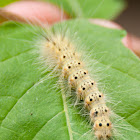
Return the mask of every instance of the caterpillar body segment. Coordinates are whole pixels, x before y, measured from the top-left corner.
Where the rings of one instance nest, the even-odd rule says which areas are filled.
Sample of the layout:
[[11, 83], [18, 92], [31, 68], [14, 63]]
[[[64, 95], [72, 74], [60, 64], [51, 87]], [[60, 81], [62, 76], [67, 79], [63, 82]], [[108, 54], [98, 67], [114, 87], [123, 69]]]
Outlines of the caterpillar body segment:
[[81, 82], [83, 79], [88, 79], [89, 78], [88, 71], [83, 69], [79, 69], [75, 71], [69, 76], [68, 81], [70, 85], [72, 88], [76, 88]]
[[103, 116], [108, 116], [108, 118], [110, 114], [109, 109], [105, 104], [99, 104], [95, 105], [90, 111], [90, 115], [91, 121], [92, 122], [94, 123], [97, 119], [102, 117]]
[[97, 104], [102, 103], [100, 104], [105, 103], [104, 99], [103, 94], [98, 91], [98, 89], [95, 91], [90, 91], [90, 93], [86, 96], [85, 101], [85, 106], [86, 106], [88, 110], [90, 110]]
[[47, 39], [46, 40], [45, 47], [43, 51], [46, 58], [47, 57], [51, 57], [54, 61], [56, 66], [61, 70], [61, 74], [65, 80], [67, 80], [69, 88], [74, 90], [78, 101], [83, 101], [85, 108], [88, 110], [91, 123], [93, 124], [93, 128], [95, 136], [100, 140], [105, 140], [109, 139], [112, 135], [112, 125], [110, 120], [109, 109], [106, 105], [104, 94], [100, 92], [97, 86], [96, 81], [94, 81], [90, 75], [84, 64], [86, 63], [81, 60], [81, 54], [76, 51], [76, 46], [74, 46], [69, 39], [63, 36], [57, 35], [54, 34], [51, 38]]
[[83, 80], [83, 82], [81, 82], [78, 86], [76, 90], [76, 93], [78, 97], [78, 99], [82, 100], [86, 99], [84, 98], [90, 93], [88, 92], [90, 89], [95, 90], [97, 89], [95, 81], [94, 81], [89, 78], [90, 79]]
[[82, 68], [83, 66], [82, 62], [79, 60], [74, 60], [76, 59], [73, 60], [72, 58], [71, 60], [66, 62], [62, 69], [63, 76], [67, 79], [77, 68]]

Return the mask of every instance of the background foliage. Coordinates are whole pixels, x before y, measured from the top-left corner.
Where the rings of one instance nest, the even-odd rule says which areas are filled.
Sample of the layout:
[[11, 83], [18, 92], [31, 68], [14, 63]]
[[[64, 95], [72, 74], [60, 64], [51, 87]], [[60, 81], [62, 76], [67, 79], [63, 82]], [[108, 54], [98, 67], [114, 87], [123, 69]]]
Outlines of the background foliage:
[[[125, 7], [126, 4], [124, 0], [42, 0], [40, 1], [50, 2], [58, 6], [63, 9], [64, 9], [64, 11], [68, 13], [71, 17], [76, 17], [93, 18], [99, 18], [112, 19], [116, 17]], [[20, 0], [0, 0], [0, 7], [2, 7], [8, 5], [8, 4]]]

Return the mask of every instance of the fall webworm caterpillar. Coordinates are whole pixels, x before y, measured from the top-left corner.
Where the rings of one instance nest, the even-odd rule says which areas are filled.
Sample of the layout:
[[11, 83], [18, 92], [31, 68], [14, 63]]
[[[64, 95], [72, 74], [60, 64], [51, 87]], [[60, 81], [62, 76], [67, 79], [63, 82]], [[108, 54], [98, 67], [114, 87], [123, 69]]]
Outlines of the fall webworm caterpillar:
[[[62, 42], [63, 45], [61, 46], [66, 46], [67, 38], [65, 39], [64, 35], [62, 34], [63, 39], [62, 40], [61, 35], [56, 33], [56, 35], [56, 36], [45, 39], [50, 43], [46, 44], [49, 46], [51, 43], [52, 45], [52, 49], [56, 49], [55, 48], [54, 46], [58, 43], [59, 44], [57, 50], [55, 51], [59, 54], [60, 53], [60, 59], [57, 55], [56, 56], [51, 55], [50, 57], [52, 62], [57, 62], [53, 64], [55, 65], [56, 67], [58, 63], [58, 68], [59, 68], [61, 72], [61, 68], [62, 70], [62, 75], [64, 75], [60, 78], [66, 77], [64, 78], [68, 79], [70, 88], [72, 88], [76, 91], [78, 98], [79, 96], [78, 100], [83, 99], [83, 94], [82, 90], [85, 91], [85, 87], [83, 86], [85, 83], [85, 85], [87, 89], [91, 87], [92, 83], [93, 83], [94, 86], [94, 81], [88, 77], [86, 77], [83, 81], [84, 73], [86, 76], [87, 72], [85, 69], [81, 69], [84, 68], [81, 66], [83, 62], [84, 61], [79, 60], [79, 58], [80, 54], [76, 54], [76, 53], [72, 44], [68, 43], [70, 47], [71, 45], [72, 47], [69, 49], [71, 50], [70, 53], [68, 49], [69, 48], [62, 47], [62, 49], [59, 45], [62, 43], [60, 43], [64, 38], [64, 42]], [[101, 104], [101, 108], [104, 108], [104, 111], [107, 112], [108, 112], [108, 109], [104, 103], [103, 101], [103, 107]], [[76, 76], [76, 81], [78, 78], [79, 73], [81, 73], [80, 77], [78, 82], [73, 82]], [[99, 91], [99, 94], [97, 93], [99, 97], [97, 100], [101, 97], [103, 96]], [[87, 98], [86, 104], [90, 103], [90, 99]], [[98, 138], [102, 135], [103, 136], [106, 136], [105, 133], [103, 134], [102, 131]], [[59, 52], [63, 50], [64, 52], [68, 52], [65, 54], [61, 54], [61, 53]], [[66, 57], [70, 58], [65, 62], [63, 62]], [[67, 71], [72, 68], [74, 64], [74, 70], [70, 71]], [[94, 113], [91, 111], [90, 115], [91, 117]], [[49, 52], [51, 54], [51, 50], [47, 51], [46, 52]], [[76, 59], [71, 58], [75, 56], [76, 56]], [[114, 127], [119, 127], [116, 125], [114, 124]], [[55, 57], [57, 58], [58, 57], [58, 61], [57, 59], [55, 61]], [[89, 83], [90, 83], [91, 80], [91, 85], [86, 84]], [[83, 87], [81, 89], [77, 88], [79, 87]], [[90, 105], [89, 107], [89, 110], [91, 110]], [[95, 107], [93, 107], [94, 109], [98, 109]], [[99, 112], [101, 111], [99, 106]], [[106, 122], [106, 126], [110, 126], [107, 124]], [[117, 137], [120, 135], [118, 133]], [[75, 75], [74, 79], [73, 76], [73, 75]], [[97, 91], [96, 87], [95, 90], [96, 91]], [[55, 34], [51, 33], [54, 34], [51, 36], [55, 35]], [[44, 45], [41, 46], [45, 46], [45, 43]], [[116, 122], [118, 123], [117, 119]], [[43, 51], [45, 53], [46, 55], [45, 51]], [[91, 96], [93, 95], [94, 96], [92, 93]], [[102, 116], [102, 111], [101, 114]], [[47, 50], [47, 48], [45, 49]], [[66, 51], [67, 49], [68, 51]], [[86, 62], [88, 62], [87, 60]], [[64, 65], [62, 64], [64, 63]], [[102, 125], [101, 123], [100, 125]], [[116, 135], [117, 133], [116, 134], [113, 135]], [[106, 139], [105, 137], [104, 139]], [[59, 39], [56, 39], [57, 38]], [[78, 67], [80, 68], [77, 68]], [[94, 92], [94, 89], [93, 90]], [[79, 95], [80, 94], [82, 95]], [[93, 99], [92, 100], [93, 102]], [[95, 105], [96, 107], [96, 104]]]

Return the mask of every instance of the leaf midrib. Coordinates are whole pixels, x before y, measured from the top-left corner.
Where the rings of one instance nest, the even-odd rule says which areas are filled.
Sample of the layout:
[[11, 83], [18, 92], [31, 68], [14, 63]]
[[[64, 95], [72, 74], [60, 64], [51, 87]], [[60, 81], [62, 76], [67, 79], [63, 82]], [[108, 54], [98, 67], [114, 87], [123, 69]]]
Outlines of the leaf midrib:
[[72, 129], [71, 128], [69, 116], [68, 112], [68, 108], [66, 102], [66, 96], [64, 92], [64, 88], [65, 90], [63, 83], [61, 85], [61, 91], [63, 103], [65, 114], [66, 117], [66, 121], [68, 129], [70, 140], [73, 140]]

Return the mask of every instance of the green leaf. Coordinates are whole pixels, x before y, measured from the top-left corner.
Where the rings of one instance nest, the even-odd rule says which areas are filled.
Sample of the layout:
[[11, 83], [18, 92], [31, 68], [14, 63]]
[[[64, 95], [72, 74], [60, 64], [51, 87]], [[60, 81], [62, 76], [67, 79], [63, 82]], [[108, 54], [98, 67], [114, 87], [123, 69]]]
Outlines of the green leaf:
[[51, 2], [56, 5], [57, 5], [62, 8], [63, 8], [65, 12], [67, 12], [70, 16], [75, 17], [93, 18], [97, 18], [112, 19], [116, 17], [125, 7], [125, 5], [126, 5], [124, 0], [44, 0], [47, 1]]
[[0, 7], [3, 7], [13, 2], [20, 1], [18, 0], [1, 0], [0, 3]]
[[[18, 139], [28, 140], [32, 139], [37, 140], [68, 140], [72, 138], [75, 140], [89, 140], [91, 137], [91, 127], [86, 120], [86, 118], [81, 116], [78, 108], [71, 105], [71, 101], [68, 102], [65, 92], [61, 92], [59, 88], [55, 89], [55, 84], [59, 77], [47, 79], [46, 78], [48, 74], [43, 74], [39, 63], [35, 64], [38, 55], [32, 52], [36, 50], [34, 46], [36, 43], [36, 35], [40, 34], [39, 30], [28, 25], [10, 23], [6, 23], [0, 26], [0, 43], [1, 41], [0, 50], [0, 140], [14, 140]], [[79, 43], [84, 45], [86, 55], [90, 56], [89, 60], [96, 60], [98, 63], [91, 65], [92, 74], [95, 69], [98, 69], [95, 78], [101, 79], [100, 80], [98, 85], [104, 85], [104, 89], [100, 86], [98, 87], [107, 94], [108, 99], [112, 98], [112, 99], [115, 104], [115, 109], [113, 110], [118, 116], [126, 118], [117, 124], [125, 127], [119, 129], [122, 133], [123, 137], [117, 139], [137, 140], [140, 139], [140, 134], [136, 132], [140, 130], [140, 121], [139, 117], [140, 113], [139, 109], [140, 101], [138, 97], [140, 93], [139, 86], [140, 88], [140, 60], [129, 50], [122, 45], [121, 40], [126, 35], [125, 31], [110, 29], [91, 24], [85, 20], [70, 20], [58, 25], [54, 25], [56, 30], [62, 27], [66, 24], [72, 37], [76, 31], [79, 38]], [[112, 103], [108, 103], [112, 107]], [[83, 49], [81, 44], [81, 49], [78, 50]], [[123, 125], [129, 125], [126, 127]]]

